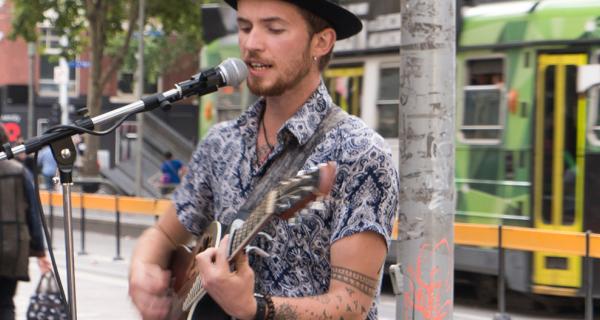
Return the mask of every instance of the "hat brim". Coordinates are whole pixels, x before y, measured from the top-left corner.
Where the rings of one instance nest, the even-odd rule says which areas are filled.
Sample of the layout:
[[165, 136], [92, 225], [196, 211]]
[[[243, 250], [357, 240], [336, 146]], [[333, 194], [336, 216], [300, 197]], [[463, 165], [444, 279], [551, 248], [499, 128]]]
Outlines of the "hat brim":
[[[354, 14], [342, 7], [329, 1], [301, 0], [284, 0], [308, 11], [326, 20], [336, 32], [338, 40], [346, 39], [360, 32], [363, 26], [361, 21]], [[233, 8], [237, 10], [237, 0], [223, 0]]]

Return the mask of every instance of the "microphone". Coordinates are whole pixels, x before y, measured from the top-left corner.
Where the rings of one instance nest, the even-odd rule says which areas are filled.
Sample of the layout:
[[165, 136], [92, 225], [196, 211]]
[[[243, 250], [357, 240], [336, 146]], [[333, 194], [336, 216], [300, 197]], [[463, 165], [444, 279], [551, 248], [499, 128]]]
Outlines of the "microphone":
[[206, 70], [194, 75], [188, 80], [179, 83], [175, 85], [180, 93], [181, 97], [187, 97], [193, 95], [200, 95], [212, 92], [223, 86], [237, 86], [243, 82], [248, 76], [248, 71], [245, 63], [241, 60], [237, 58], [228, 58], [216, 67]]

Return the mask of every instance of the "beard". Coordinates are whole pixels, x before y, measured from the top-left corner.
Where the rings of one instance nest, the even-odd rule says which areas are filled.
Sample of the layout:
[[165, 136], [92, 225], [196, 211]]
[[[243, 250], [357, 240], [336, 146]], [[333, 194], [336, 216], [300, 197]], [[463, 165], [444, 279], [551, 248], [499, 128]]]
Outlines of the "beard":
[[[310, 57], [308, 45], [299, 59], [282, 64], [284, 70], [280, 70], [280, 75], [275, 79], [274, 84], [270, 85], [261, 82], [261, 80], [254, 81], [250, 78], [248, 79], [247, 84], [250, 91], [257, 96], [280, 96], [288, 90], [292, 88], [300, 82], [310, 71], [312, 60]], [[253, 56], [253, 52], [248, 55]]]

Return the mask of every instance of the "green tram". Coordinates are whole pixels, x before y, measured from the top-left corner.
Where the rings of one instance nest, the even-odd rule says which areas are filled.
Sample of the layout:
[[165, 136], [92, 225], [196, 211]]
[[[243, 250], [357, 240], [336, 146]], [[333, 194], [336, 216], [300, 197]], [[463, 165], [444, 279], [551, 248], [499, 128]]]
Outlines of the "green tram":
[[[600, 87], [582, 93], [577, 92], [577, 79], [582, 66], [600, 65], [600, 0], [542, 0], [502, 2], [463, 8], [458, 31], [457, 61], [456, 160], [457, 222], [520, 226], [552, 230], [600, 232]], [[400, 9], [398, 1], [364, 0], [346, 0], [347, 4], [359, 11], [367, 27], [363, 34], [337, 45], [334, 58], [323, 77], [336, 103], [350, 113], [360, 117], [384, 136], [392, 148], [394, 161], [398, 161], [399, 139], [399, 58]], [[564, 296], [582, 296], [583, 266], [582, 257], [508, 250], [506, 254], [506, 279], [508, 288], [523, 292]], [[455, 264], [457, 278], [465, 276], [476, 284], [481, 294], [494, 297], [497, 271], [497, 249], [456, 245]], [[200, 137], [213, 123], [234, 118], [254, 99], [243, 86], [202, 97], [200, 116]], [[230, 34], [208, 44], [201, 53], [202, 65], [216, 65], [227, 57], [239, 55], [236, 34]], [[600, 296], [600, 275], [595, 275], [594, 282], [595, 295]], [[393, 247], [386, 261], [395, 262]], [[594, 270], [600, 270], [600, 263], [595, 263]]]
[[[457, 222], [512, 225], [559, 231], [590, 231], [600, 233], [600, 87], [584, 92], [578, 92], [578, 76], [600, 77], [600, 69], [584, 71], [582, 66], [600, 65], [600, 0], [542, 0], [496, 3], [464, 9], [460, 32], [457, 59], [456, 162]], [[564, 296], [583, 296], [583, 265], [581, 257], [539, 252], [508, 251], [507, 255], [506, 272], [508, 287], [517, 291]], [[480, 275], [497, 275], [496, 251], [477, 247], [457, 246], [455, 258], [455, 270]], [[600, 294], [600, 276], [594, 276], [594, 292]], [[483, 290], [487, 281], [479, 281]], [[600, 270], [596, 262], [593, 270]], [[477, 280], [490, 280], [489, 276]]]

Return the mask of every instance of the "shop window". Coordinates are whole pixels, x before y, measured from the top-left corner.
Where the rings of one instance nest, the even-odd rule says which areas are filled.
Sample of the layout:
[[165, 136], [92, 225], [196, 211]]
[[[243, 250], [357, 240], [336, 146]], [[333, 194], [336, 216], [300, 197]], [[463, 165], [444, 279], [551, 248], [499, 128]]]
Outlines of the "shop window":
[[378, 97], [376, 105], [378, 114], [377, 119], [377, 131], [385, 138], [397, 138], [399, 135], [399, 109], [400, 105], [399, 98], [399, 89], [400, 85], [399, 80], [399, 66], [385, 66], [380, 69], [379, 88]]

